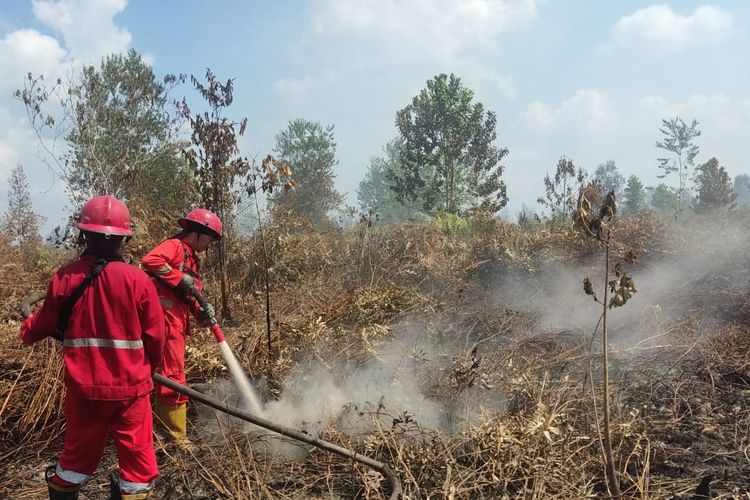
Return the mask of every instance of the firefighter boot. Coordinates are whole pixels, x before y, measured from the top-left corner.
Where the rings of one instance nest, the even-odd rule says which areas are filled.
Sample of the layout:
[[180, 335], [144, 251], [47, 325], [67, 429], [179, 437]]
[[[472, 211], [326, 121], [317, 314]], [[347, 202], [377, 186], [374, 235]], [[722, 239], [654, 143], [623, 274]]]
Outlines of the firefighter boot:
[[79, 497], [80, 485], [63, 486], [55, 483], [53, 480], [55, 473], [56, 466], [52, 465], [45, 470], [45, 480], [48, 486], [49, 500], [77, 500]]
[[165, 405], [156, 400], [154, 406], [154, 412], [161, 427], [172, 441], [183, 441], [186, 437], [186, 404], [170, 405]]

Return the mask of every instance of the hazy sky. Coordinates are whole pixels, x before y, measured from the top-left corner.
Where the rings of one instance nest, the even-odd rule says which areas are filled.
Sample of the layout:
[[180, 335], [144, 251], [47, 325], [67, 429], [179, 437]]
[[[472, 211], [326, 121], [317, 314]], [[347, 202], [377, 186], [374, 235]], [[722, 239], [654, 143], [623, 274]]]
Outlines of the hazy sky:
[[[485, 106], [498, 114], [498, 144], [511, 150], [504, 161], [511, 214], [524, 203], [531, 206], [543, 191], [543, 178], [563, 154], [590, 171], [607, 160], [615, 160], [624, 175], [637, 174], [647, 186], [656, 183], [660, 119], [677, 116], [701, 121], [700, 163], [715, 155], [732, 176], [749, 172], [744, 146], [750, 137], [749, 1], [698, 2], [687, 0], [665, 2], [577, 0], [314, 0], [307, 1], [97, 0], [3, 0], [0, 9], [0, 212], [7, 206], [7, 175], [21, 162], [31, 181], [35, 209], [50, 219], [46, 228], [61, 222], [66, 204], [61, 188], [40, 161], [35, 136], [27, 124], [23, 107], [11, 96], [28, 72], [63, 75], [75, 62], [97, 63], [102, 55], [134, 47], [146, 56], [159, 76], [169, 72], [202, 75], [208, 66], [222, 79], [235, 78], [235, 100], [229, 115], [250, 120], [241, 145], [244, 156], [266, 155], [273, 147], [275, 134], [292, 118], [300, 117], [334, 125], [338, 146], [337, 187], [356, 203], [355, 190], [370, 161], [395, 134], [394, 116], [436, 73], [457, 73]], [[177, 89], [176, 95], [191, 94], [187, 85]]]

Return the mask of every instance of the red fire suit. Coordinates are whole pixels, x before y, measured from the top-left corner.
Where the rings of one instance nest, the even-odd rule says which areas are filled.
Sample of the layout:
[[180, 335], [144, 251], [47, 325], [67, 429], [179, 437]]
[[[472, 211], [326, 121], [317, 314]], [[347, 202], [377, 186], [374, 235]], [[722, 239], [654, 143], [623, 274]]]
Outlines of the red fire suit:
[[[164, 319], [155, 288], [147, 275], [140, 270], [123, 262], [114, 261], [109, 263], [85, 291], [73, 307], [63, 341], [66, 393], [65, 410], [66, 422], [65, 443], [57, 466], [56, 477], [69, 484], [80, 484], [96, 470], [103, 453], [108, 436], [112, 437], [117, 452], [121, 475], [121, 489], [127, 493], [145, 490], [158, 474], [153, 442], [149, 394], [153, 386], [151, 375], [161, 361], [164, 344]], [[63, 303], [83, 281], [91, 267], [95, 264], [96, 257], [84, 254], [81, 258], [59, 269], [52, 279], [42, 307], [21, 326], [21, 338], [24, 344], [31, 344], [52, 335], [55, 330]]]
[[[190, 331], [190, 314], [197, 314], [198, 306], [193, 298], [186, 298], [174, 289], [180, 282], [184, 274], [190, 274], [193, 278], [196, 289], [202, 292], [202, 284], [199, 278], [199, 260], [195, 251], [183, 241], [173, 238], [160, 243], [141, 260], [142, 267], [156, 277], [156, 287], [163, 309], [166, 322], [166, 344], [163, 364], [158, 372], [164, 376], [184, 385], [187, 383], [184, 368], [186, 339]], [[187, 396], [177, 393], [166, 387], [158, 386], [155, 395], [162, 405], [177, 405], [187, 403]]]

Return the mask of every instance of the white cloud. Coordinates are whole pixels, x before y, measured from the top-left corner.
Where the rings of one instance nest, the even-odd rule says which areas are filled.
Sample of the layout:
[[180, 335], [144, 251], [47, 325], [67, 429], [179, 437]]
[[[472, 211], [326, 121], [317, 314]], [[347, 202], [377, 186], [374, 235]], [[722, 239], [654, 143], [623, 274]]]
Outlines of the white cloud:
[[0, 41], [0, 65], [3, 69], [4, 77], [0, 79], [0, 107], [8, 103], [10, 96], [17, 88], [21, 87], [26, 74], [30, 73], [58, 76], [61, 68], [61, 64], [67, 53], [65, 49], [61, 47], [57, 40], [51, 37], [30, 29], [21, 29], [6, 34]]
[[283, 78], [276, 81], [273, 85], [275, 91], [283, 97], [298, 98], [317, 88], [335, 82], [336, 76], [331, 73], [324, 76], [318, 77], [307, 76], [298, 78]]
[[0, 41], [0, 65], [4, 70], [5, 75], [0, 81], [0, 179], [7, 179], [10, 172], [19, 162], [26, 165], [38, 163], [34, 155], [36, 140], [26, 121], [22, 105], [13, 95], [17, 89], [23, 88], [24, 80], [29, 72], [35, 75], [43, 74], [49, 79], [53, 79], [64, 74], [64, 61], [68, 53], [54, 38], [30, 29], [21, 29], [6, 34]]
[[525, 25], [536, 17], [538, 0], [362, 0], [358, 1], [340, 0], [318, 0], [312, 28], [317, 37], [324, 39], [346, 36], [350, 43], [354, 40], [366, 41], [374, 49], [391, 53], [452, 62], [467, 49], [494, 45], [501, 34], [513, 28]]
[[599, 133], [607, 131], [617, 123], [618, 113], [605, 92], [594, 90], [578, 90], [576, 94], [562, 103], [558, 108], [554, 109], [547, 104], [540, 102], [533, 102], [528, 105], [523, 115], [524, 121], [529, 128], [538, 130], [553, 129], [566, 130], [572, 127], [584, 129], [588, 133], [595, 132]]
[[620, 19], [613, 29], [613, 37], [615, 45], [645, 47], [664, 53], [672, 53], [691, 46], [719, 44], [731, 36], [733, 28], [733, 17], [731, 13], [714, 6], [703, 6], [696, 8], [691, 15], [682, 15], [672, 10], [671, 6], [659, 4], [646, 7]]
[[71, 56], [77, 60], [90, 63], [97, 62], [102, 56], [123, 51], [131, 45], [132, 37], [127, 29], [117, 27], [114, 23], [114, 17], [125, 9], [128, 0], [33, 0], [32, 9], [35, 16], [42, 22], [62, 34], [66, 47], [70, 50]]
[[461, 71], [462, 78], [469, 87], [482, 92], [485, 96], [489, 93], [498, 93], [507, 99], [514, 100], [517, 95], [513, 79], [512, 78], [501, 74], [493, 70], [489, 70], [482, 68], [467, 67], [465, 70]]
[[[3, 76], [0, 80], [0, 181], [7, 179], [11, 170], [19, 163], [23, 165], [31, 186], [32, 200], [36, 209], [48, 217], [48, 228], [60, 223], [61, 208], [65, 203], [65, 197], [60, 182], [55, 183], [42, 159], [48, 159], [40, 148], [37, 138], [27, 122], [23, 106], [13, 95], [16, 89], [22, 88], [27, 74], [43, 75], [47, 82], [59, 77], [64, 78], [79, 63], [96, 64], [102, 56], [125, 50], [130, 46], [132, 37], [127, 29], [117, 27], [112, 19], [127, 6], [127, 0], [32, 0], [32, 11], [38, 20], [58, 33], [60, 37], [47, 35], [33, 29], [16, 29], [5, 34], [0, 40], [0, 66], [3, 70]], [[7, 192], [0, 190], [0, 211], [5, 203]]]
[[[667, 119], [679, 116], [688, 122], [694, 118], [698, 120], [703, 134], [697, 142], [706, 143], [704, 150], [715, 149], [711, 154], [718, 157], [723, 154], [728, 154], [739, 157], [742, 150], [741, 146], [745, 141], [741, 137], [747, 137], [750, 120], [750, 98], [733, 98], [722, 94], [708, 95], [695, 94], [680, 102], [671, 102], [660, 96], [648, 96], [641, 99], [632, 106], [631, 114], [635, 117], [642, 116], [650, 121], [658, 120], [657, 125], [661, 125], [661, 119]], [[734, 144], [732, 148], [712, 148], [710, 145], [716, 143]]]

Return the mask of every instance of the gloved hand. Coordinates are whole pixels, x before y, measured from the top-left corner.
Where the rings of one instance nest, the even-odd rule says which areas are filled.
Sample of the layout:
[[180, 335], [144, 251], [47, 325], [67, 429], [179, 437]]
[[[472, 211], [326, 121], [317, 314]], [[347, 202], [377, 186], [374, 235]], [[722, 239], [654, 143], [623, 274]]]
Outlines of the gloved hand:
[[211, 325], [215, 320], [215, 310], [212, 304], [206, 304], [205, 309], [201, 307], [198, 311], [198, 314], [201, 324], [207, 326]]
[[184, 274], [182, 277], [180, 282], [175, 288], [177, 291], [182, 293], [186, 296], [193, 296], [196, 292], [193, 278], [188, 274]]

